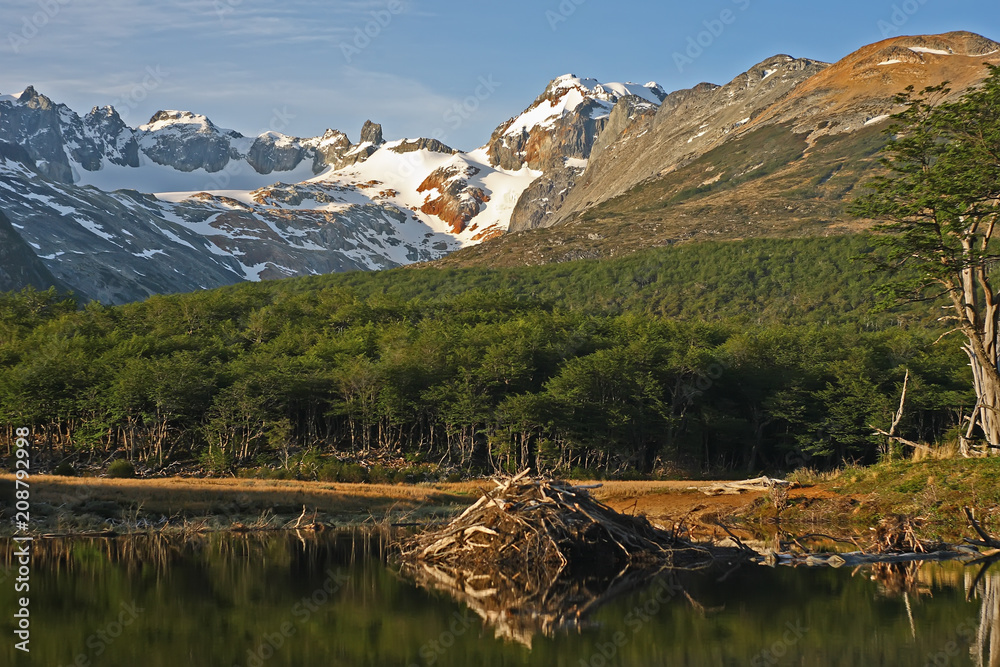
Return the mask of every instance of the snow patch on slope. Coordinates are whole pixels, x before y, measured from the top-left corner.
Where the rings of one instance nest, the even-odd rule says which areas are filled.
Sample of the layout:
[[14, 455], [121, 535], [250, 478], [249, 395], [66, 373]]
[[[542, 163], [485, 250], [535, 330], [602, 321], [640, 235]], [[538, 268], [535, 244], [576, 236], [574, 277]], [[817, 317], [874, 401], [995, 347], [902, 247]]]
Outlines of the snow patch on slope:
[[916, 53], [930, 54], [941, 55], [953, 55], [953, 52], [949, 50], [945, 50], [929, 48], [925, 47], [909, 47], [910, 50]]
[[586, 102], [592, 101], [597, 103], [590, 117], [596, 119], [607, 117], [620, 98], [631, 95], [639, 97], [648, 102], [657, 105], [661, 104], [661, 98], [656, 94], [663, 90], [654, 82], [643, 85], [630, 82], [622, 83], [603, 83], [591, 78], [580, 78], [570, 74], [557, 77], [546, 91], [552, 99], [547, 98], [541, 103], [530, 108], [515, 119], [503, 134], [508, 135], [515, 134], [538, 127], [545, 128], [550, 127], [560, 118], [575, 111]]

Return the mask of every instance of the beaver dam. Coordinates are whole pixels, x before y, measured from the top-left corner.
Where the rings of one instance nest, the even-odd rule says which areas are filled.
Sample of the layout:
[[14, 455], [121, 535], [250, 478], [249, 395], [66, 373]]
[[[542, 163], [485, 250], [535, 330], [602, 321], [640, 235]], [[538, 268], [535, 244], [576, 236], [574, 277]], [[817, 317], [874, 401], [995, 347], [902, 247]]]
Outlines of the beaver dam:
[[621, 514], [591, 497], [586, 487], [576, 487], [559, 480], [526, 478], [527, 471], [500, 483], [443, 528], [425, 532], [399, 545], [402, 572], [426, 587], [446, 591], [496, 627], [497, 634], [529, 644], [535, 630], [550, 635], [555, 629], [584, 625], [587, 614], [611, 598], [641, 585], [656, 573], [703, 569], [714, 565], [740, 563], [757, 555], [748, 549], [698, 545], [683, 538], [680, 526], [668, 531], [653, 526], [645, 517]]

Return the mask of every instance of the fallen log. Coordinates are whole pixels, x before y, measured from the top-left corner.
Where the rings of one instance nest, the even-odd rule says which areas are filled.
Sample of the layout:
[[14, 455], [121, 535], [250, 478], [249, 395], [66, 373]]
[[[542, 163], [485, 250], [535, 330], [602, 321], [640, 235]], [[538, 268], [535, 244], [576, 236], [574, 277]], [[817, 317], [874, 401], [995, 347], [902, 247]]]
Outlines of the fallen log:
[[697, 490], [707, 495], [737, 495], [747, 491], [767, 491], [775, 487], [792, 488], [798, 484], [789, 481], [762, 476], [754, 479], [722, 483], [706, 486], [696, 486], [688, 487], [689, 490]]
[[761, 562], [768, 566], [780, 565], [839, 568], [844, 566], [853, 567], [861, 565], [903, 563], [926, 561], [962, 560], [969, 561], [978, 559], [981, 555], [976, 549], [961, 545], [950, 545], [946, 549], [930, 552], [884, 553], [851, 552], [843, 553], [801, 553], [765, 552]]
[[[915, 535], [921, 520], [905, 515], [891, 515], [883, 519], [877, 527], [872, 528], [872, 542], [868, 550], [840, 553], [812, 553], [805, 551], [799, 553], [771, 550], [760, 552], [760, 562], [766, 565], [817, 566], [831, 567], [907, 563], [925, 561], [959, 560], [972, 563], [997, 560], [1000, 550], [1000, 542], [986, 531], [975, 517], [973, 510], [966, 506], [963, 511], [980, 540], [965, 538], [962, 544], [952, 544], [920, 539]], [[800, 546], [797, 540], [792, 541]]]

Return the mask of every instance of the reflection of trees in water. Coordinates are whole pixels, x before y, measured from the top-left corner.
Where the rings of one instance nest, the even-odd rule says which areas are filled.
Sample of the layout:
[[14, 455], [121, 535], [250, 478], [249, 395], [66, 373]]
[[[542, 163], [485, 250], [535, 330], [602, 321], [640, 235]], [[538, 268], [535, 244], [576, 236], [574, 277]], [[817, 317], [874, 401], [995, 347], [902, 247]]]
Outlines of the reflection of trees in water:
[[[975, 624], [970, 620], [957, 626], [953, 634], [961, 642], [968, 641], [971, 660], [978, 667], [1000, 667], [1000, 569], [995, 558], [983, 564], [978, 571], [966, 568], [964, 572], [964, 586], [969, 601], [976, 597], [980, 600], [979, 615]], [[882, 564], [874, 566], [871, 571], [871, 579], [878, 584], [880, 594], [887, 597], [903, 597], [906, 602], [907, 609], [915, 637], [917, 632], [910, 607], [910, 598], [931, 594], [932, 579], [923, 575], [926, 571], [921, 561], [903, 564]], [[949, 581], [939, 583], [957, 586], [959, 581]], [[933, 570], [933, 577], [941, 577], [941, 570]]]
[[[295, 531], [285, 532], [209, 533], [181, 535], [154, 533], [109, 538], [101, 537], [35, 539], [32, 548], [32, 560], [36, 568], [56, 572], [65, 572], [80, 576], [99, 576], [106, 567], [113, 566], [131, 574], [150, 569], [159, 577], [167, 576], [173, 566], [184, 563], [222, 569], [256, 567], [263, 562], [286, 567], [290, 573], [305, 575], [317, 572], [332, 562], [352, 567], [359, 563], [384, 562], [387, 545], [385, 536], [377, 532], [357, 530], [328, 534]], [[14, 566], [14, 548], [0, 550], [4, 567]]]
[[986, 563], [968, 586], [968, 597], [977, 596], [981, 601], [979, 621], [970, 651], [974, 663], [979, 667], [1000, 667], [1000, 572], [990, 563]]
[[875, 563], [870, 568], [870, 579], [877, 584], [879, 594], [888, 598], [903, 597], [908, 599], [910, 595], [920, 596], [929, 594], [931, 590], [929, 583], [921, 576], [925, 561], [913, 561], [902, 563]]

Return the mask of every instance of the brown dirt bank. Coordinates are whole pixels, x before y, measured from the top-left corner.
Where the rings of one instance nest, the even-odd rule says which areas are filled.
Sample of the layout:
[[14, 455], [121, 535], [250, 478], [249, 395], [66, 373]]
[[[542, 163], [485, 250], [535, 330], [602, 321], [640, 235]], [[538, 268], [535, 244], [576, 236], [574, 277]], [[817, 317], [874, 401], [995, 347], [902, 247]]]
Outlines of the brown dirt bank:
[[[477, 499], [480, 490], [493, 487], [489, 480], [448, 483], [408, 485], [359, 484], [276, 480], [183, 478], [135, 479], [79, 478], [39, 475], [30, 479], [32, 520], [39, 532], [77, 532], [112, 528], [121, 530], [138, 521], [138, 527], [196, 525], [201, 522], [205, 528], [224, 529], [235, 525], [279, 527], [298, 517], [305, 505], [308, 519], [331, 525], [378, 523], [388, 517], [395, 522], [420, 522], [451, 515]], [[590, 491], [595, 497], [620, 512], [644, 514], [655, 523], [667, 527], [684, 520], [698, 537], [718, 534], [717, 521], [731, 521], [734, 514], [749, 514], [767, 494], [751, 492], [736, 495], [708, 496], [692, 488], [714, 484], [706, 481], [607, 481]], [[839, 495], [818, 487], [792, 489], [789, 495], [792, 504]], [[0, 475], [0, 494], [13, 486], [12, 475]], [[12, 513], [8, 502], [4, 515]]]
[[[84, 531], [178, 527], [225, 530], [234, 527], [279, 527], [294, 523], [306, 506], [308, 519], [331, 526], [409, 522], [422, 523], [451, 516], [473, 502], [481, 490], [493, 487], [491, 480], [409, 485], [363, 484], [276, 480], [183, 478], [137, 479], [75, 478], [39, 475], [31, 478], [32, 528], [41, 533], [76, 533]], [[883, 518], [895, 513], [917, 518], [928, 532], [953, 537], [967, 533], [962, 506], [976, 507], [987, 522], [1000, 513], [1000, 458], [965, 461], [902, 462], [868, 468], [855, 468], [802, 480], [806, 485], [790, 489], [780, 528], [798, 534], [812, 532], [864, 536]], [[620, 512], [645, 514], [652, 522], [665, 527], [684, 521], [696, 539], [722, 535], [719, 521], [762, 536], [776, 531], [774, 500], [765, 492], [747, 492], [737, 495], [707, 496], [696, 488], [719, 483], [707, 481], [606, 481], [590, 493]], [[0, 474], [0, 507], [4, 519], [12, 517], [13, 476]], [[10, 520], [2, 522], [9, 532]], [[598, 483], [575, 481], [579, 485]]]

